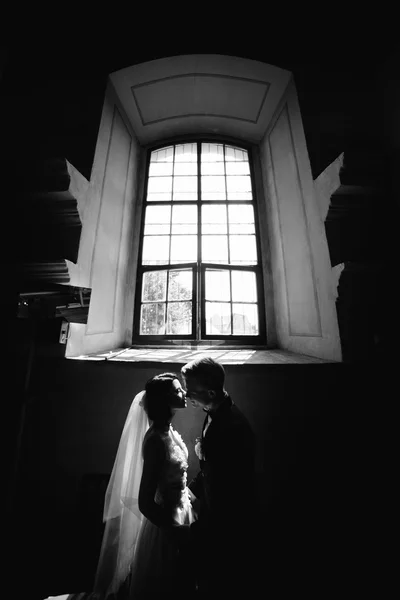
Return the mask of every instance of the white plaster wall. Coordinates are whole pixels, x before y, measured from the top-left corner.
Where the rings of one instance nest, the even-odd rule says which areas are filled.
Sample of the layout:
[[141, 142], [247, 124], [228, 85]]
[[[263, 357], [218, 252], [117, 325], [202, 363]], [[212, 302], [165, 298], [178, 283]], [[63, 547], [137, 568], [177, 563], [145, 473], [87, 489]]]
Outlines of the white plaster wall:
[[82, 221], [82, 231], [77, 265], [69, 264], [71, 285], [92, 288], [87, 325], [71, 324], [70, 335], [67, 345], [66, 356], [76, 356], [131, 344], [127, 336], [133, 316], [134, 292], [128, 266], [131, 258], [133, 221], [137, 196], [137, 177], [140, 158], [140, 147], [133, 133], [111, 85], [106, 91], [90, 183], [86, 186], [71, 169], [78, 195], [78, 206]]
[[268, 221], [276, 322], [276, 334], [278, 348], [330, 360], [341, 361], [340, 342], [334, 297], [332, 293], [331, 267], [323, 220], [314, 187], [298, 101], [294, 83], [290, 83], [274, 119], [260, 145], [261, 165], [263, 176], [266, 207]]
[[[344, 162], [344, 154], [342, 153], [314, 180], [315, 191], [319, 207], [321, 219], [324, 223], [329, 209], [332, 194], [341, 186], [340, 177], [340, 172]], [[331, 293], [335, 300], [336, 301], [338, 293], [338, 286], [341, 273], [344, 268], [344, 263], [341, 263], [331, 268]]]
[[254, 173], [254, 180], [257, 203], [257, 208], [259, 228], [261, 260], [263, 275], [263, 290], [265, 314], [264, 312], [266, 331], [266, 343], [267, 347], [273, 349], [277, 347], [275, 310], [274, 305], [274, 294], [270, 244], [268, 228], [268, 217], [264, 191], [263, 178], [263, 172], [261, 164], [259, 148], [254, 148], [252, 153]]
[[342, 153], [314, 180], [315, 191], [319, 207], [321, 219], [324, 223], [329, 209], [331, 196], [341, 185], [339, 174], [344, 162], [344, 154]]

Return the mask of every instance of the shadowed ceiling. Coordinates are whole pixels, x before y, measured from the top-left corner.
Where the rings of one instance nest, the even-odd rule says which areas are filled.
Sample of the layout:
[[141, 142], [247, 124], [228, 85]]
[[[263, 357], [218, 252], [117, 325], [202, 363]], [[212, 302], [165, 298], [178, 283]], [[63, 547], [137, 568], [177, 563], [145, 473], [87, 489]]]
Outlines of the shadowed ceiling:
[[210, 134], [235, 137], [254, 144], [261, 140], [291, 78], [289, 71], [257, 61], [221, 55], [190, 55], [171, 57], [139, 64], [111, 73], [110, 79], [140, 143], [145, 145], [176, 136], [195, 134]]

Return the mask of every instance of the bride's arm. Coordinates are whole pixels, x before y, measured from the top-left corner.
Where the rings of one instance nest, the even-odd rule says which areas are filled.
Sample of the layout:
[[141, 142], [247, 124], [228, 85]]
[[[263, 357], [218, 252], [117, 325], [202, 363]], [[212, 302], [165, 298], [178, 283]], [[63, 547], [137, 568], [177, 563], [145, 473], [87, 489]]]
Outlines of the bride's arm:
[[151, 436], [146, 440], [143, 450], [143, 456], [144, 460], [142, 476], [139, 491], [139, 509], [142, 514], [155, 525], [159, 527], [167, 526], [171, 525], [172, 515], [154, 501], [157, 488], [161, 475], [165, 458], [165, 448], [163, 440], [156, 436]]

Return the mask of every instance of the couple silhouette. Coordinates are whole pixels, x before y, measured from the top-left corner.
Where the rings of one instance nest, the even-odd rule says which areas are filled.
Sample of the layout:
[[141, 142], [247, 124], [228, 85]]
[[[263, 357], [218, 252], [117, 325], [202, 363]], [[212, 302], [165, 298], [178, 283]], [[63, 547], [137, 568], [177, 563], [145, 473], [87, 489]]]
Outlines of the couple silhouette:
[[[105, 527], [93, 593], [63, 596], [69, 600], [152, 600], [182, 596], [188, 599], [239, 597], [249, 594], [255, 579], [255, 541], [258, 515], [255, 488], [255, 439], [249, 423], [225, 389], [225, 372], [223, 366], [208, 356], [190, 362], [182, 367], [180, 377], [175, 373], [162, 373], [150, 379], [143, 390], [133, 400], [123, 430], [105, 498], [104, 515]], [[188, 401], [206, 413], [201, 433], [195, 442], [195, 452], [199, 460], [199, 471], [191, 481], [187, 482], [188, 450], [183, 439], [171, 424], [176, 411], [186, 409]]]

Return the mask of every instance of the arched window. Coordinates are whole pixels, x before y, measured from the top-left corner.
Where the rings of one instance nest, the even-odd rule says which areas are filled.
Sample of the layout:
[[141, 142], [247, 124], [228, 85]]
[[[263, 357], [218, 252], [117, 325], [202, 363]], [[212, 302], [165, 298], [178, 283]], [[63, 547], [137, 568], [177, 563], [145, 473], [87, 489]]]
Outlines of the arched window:
[[236, 344], [265, 344], [265, 328], [261, 257], [258, 235], [258, 222], [250, 150], [228, 144], [203, 141], [170, 145], [150, 151], [148, 163], [139, 258], [133, 342], [165, 343], [171, 340], [197, 340], [217, 339]]

